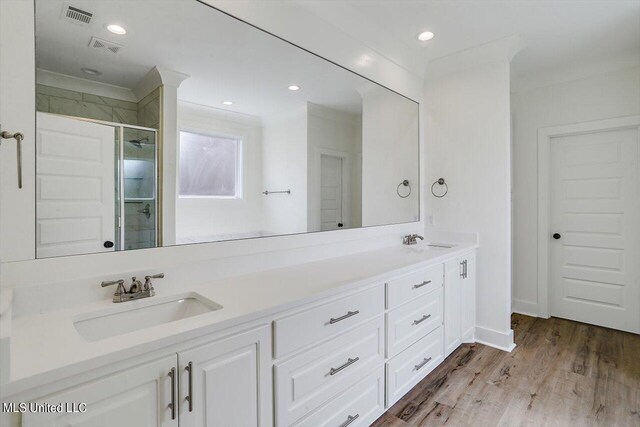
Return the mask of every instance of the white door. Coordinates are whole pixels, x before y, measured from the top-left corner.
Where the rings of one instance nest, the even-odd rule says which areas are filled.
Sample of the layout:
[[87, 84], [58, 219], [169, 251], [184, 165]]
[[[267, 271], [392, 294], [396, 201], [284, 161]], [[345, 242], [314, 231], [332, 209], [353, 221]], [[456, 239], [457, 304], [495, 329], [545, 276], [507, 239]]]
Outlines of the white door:
[[[147, 427], [178, 427], [178, 413], [172, 419], [172, 412], [169, 406], [172, 402], [172, 386], [169, 374], [172, 368], [176, 367], [177, 358], [173, 355], [110, 375], [58, 394], [54, 394], [43, 400], [39, 400], [35, 403], [47, 403], [53, 405], [86, 403], [84, 410], [77, 406], [65, 406], [63, 410], [75, 410], [76, 412], [63, 413], [49, 412], [32, 412], [28, 411], [23, 414], [22, 427], [33, 427], [37, 426], [48, 427], [130, 426]], [[177, 383], [175, 383], [175, 391], [174, 400], [177, 399]]]
[[[181, 376], [180, 423], [181, 427], [235, 427], [267, 427], [272, 425], [272, 402], [270, 326], [263, 327], [217, 341], [178, 354]], [[191, 377], [188, 369], [191, 362]]]
[[343, 227], [343, 212], [342, 203], [343, 193], [342, 158], [323, 154], [321, 157], [321, 192], [321, 231], [334, 230]]
[[113, 127], [75, 119], [43, 113], [37, 113], [36, 160], [36, 240], [37, 257], [47, 257], [113, 251], [114, 247], [107, 242], [115, 242], [115, 131]]
[[640, 203], [639, 136], [637, 128], [602, 131], [551, 138], [551, 212], [550, 289], [551, 315], [632, 332], [640, 333]]

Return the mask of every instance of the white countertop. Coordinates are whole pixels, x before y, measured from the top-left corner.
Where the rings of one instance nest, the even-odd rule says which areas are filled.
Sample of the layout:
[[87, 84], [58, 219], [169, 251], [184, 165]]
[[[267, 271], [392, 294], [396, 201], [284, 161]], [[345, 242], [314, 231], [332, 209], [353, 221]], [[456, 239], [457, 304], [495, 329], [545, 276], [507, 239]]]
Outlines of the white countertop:
[[[428, 266], [476, 248], [476, 244], [456, 243], [452, 248], [436, 248], [423, 245], [393, 247], [279, 269], [219, 280], [204, 285], [188, 286], [174, 292], [157, 289], [155, 298], [194, 292], [223, 306], [220, 310], [91, 342], [82, 338], [74, 328], [73, 319], [83, 314], [114, 307], [110, 299], [94, 303], [79, 305], [70, 309], [43, 314], [14, 318], [11, 327], [11, 361], [9, 382], [1, 386], [0, 397], [9, 396], [48, 383], [164, 347], [269, 316], [294, 307], [358, 287], [379, 282], [384, 279], [418, 267]], [[153, 302], [153, 298], [123, 303], [145, 305]]]

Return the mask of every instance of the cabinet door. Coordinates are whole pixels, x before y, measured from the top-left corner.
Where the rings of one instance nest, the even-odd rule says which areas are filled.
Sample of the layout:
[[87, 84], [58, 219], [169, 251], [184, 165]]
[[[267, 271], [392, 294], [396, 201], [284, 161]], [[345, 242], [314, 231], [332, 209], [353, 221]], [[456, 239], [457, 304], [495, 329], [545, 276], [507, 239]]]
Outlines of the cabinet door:
[[38, 404], [64, 405], [63, 410], [81, 410], [80, 403], [86, 403], [86, 412], [38, 413], [27, 412], [23, 414], [23, 427], [42, 426], [52, 427], [59, 426], [71, 426], [75, 427], [86, 426], [150, 426], [178, 427], [177, 411], [173, 420], [170, 407], [172, 386], [169, 374], [172, 368], [176, 368], [177, 360], [175, 355], [119, 372], [37, 401]]
[[461, 281], [462, 265], [460, 259], [454, 259], [449, 261], [445, 265], [444, 304], [445, 357], [447, 356], [461, 344]]
[[178, 354], [181, 380], [180, 385], [180, 427], [196, 426], [219, 427], [241, 426], [246, 427], [258, 426], [263, 427], [272, 425], [271, 343], [270, 326], [266, 326], [237, 334]]
[[463, 342], [474, 342], [476, 317], [476, 256], [474, 251], [461, 259], [466, 262], [465, 277], [461, 279], [461, 336]]

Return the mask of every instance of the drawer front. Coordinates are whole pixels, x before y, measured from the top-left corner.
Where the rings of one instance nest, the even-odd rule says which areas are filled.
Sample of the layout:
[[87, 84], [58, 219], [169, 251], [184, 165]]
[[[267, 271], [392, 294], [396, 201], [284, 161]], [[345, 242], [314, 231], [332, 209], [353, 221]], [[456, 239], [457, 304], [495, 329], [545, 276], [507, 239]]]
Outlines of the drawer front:
[[295, 423], [295, 427], [336, 427], [340, 426], [359, 427], [367, 427], [385, 412], [385, 403], [384, 366], [381, 366], [363, 380], [339, 395], [299, 422]]
[[440, 327], [428, 335], [417, 342], [410, 347], [387, 362], [387, 367], [386, 371], [387, 379], [387, 406], [391, 406], [395, 403], [439, 364], [443, 361], [443, 339], [442, 335], [443, 329]]
[[387, 314], [387, 357], [392, 357], [399, 353], [421, 338], [425, 336], [438, 327], [442, 325], [443, 319], [443, 288], [439, 288], [431, 292], [394, 309]]
[[443, 285], [444, 269], [444, 264], [439, 264], [429, 268], [420, 270], [388, 281], [386, 286], [387, 298], [387, 308], [391, 309], [415, 298], [426, 294], [434, 290]]
[[384, 312], [384, 287], [380, 285], [362, 292], [309, 309], [274, 321], [274, 357], [278, 358], [309, 345], [337, 335], [353, 326]]
[[320, 346], [311, 349], [295, 357], [274, 365], [276, 425], [289, 425], [322, 405], [334, 396], [354, 385], [377, 367], [384, 366], [384, 316], [378, 317]]

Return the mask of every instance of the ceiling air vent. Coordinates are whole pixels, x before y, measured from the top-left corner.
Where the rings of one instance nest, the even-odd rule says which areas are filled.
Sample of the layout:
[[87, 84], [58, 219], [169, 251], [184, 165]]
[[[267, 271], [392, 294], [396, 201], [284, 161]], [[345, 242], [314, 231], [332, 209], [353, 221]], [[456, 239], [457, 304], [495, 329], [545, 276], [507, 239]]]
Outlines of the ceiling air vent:
[[122, 45], [98, 38], [94, 36], [90, 39], [89, 47], [106, 51], [114, 54], [118, 53], [123, 46]]
[[75, 23], [85, 24], [89, 24], [92, 19], [92, 13], [88, 12], [72, 6], [65, 4], [63, 11], [63, 15], [66, 19], [71, 21]]

